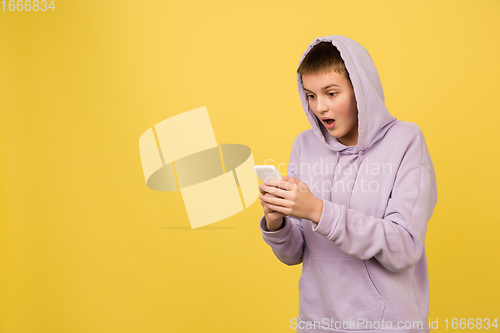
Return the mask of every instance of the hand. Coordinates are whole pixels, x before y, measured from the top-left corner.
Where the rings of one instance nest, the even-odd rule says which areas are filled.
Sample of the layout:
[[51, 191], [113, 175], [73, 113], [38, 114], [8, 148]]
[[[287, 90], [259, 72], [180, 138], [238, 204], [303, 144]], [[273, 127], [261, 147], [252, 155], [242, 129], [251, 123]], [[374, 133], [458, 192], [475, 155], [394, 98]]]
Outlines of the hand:
[[[285, 216], [285, 214], [278, 212], [275, 211], [268, 207], [268, 205], [262, 199], [260, 200], [264, 210], [266, 221], [266, 225], [269, 231], [274, 231], [278, 230], [282, 227], [283, 219]], [[277, 198], [279, 198], [270, 193], [268, 193], [263, 190], [262, 189], [260, 184], [259, 186], [259, 190], [265, 197], [270, 198], [270, 197]]]
[[261, 199], [271, 210], [300, 219], [304, 218], [316, 223], [320, 220], [323, 207], [323, 201], [315, 197], [305, 183], [293, 177], [284, 177], [283, 180], [269, 179], [263, 185], [259, 185], [259, 190], [275, 195], [272, 197], [266, 195], [260, 196]]

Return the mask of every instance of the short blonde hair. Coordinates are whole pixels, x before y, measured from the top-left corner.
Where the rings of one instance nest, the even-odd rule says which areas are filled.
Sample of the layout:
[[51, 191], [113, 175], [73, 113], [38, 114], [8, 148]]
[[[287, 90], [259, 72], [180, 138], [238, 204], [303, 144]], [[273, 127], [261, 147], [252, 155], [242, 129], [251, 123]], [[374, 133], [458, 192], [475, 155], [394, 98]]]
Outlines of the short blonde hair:
[[339, 74], [344, 74], [349, 82], [350, 78], [344, 62], [337, 48], [330, 42], [320, 42], [313, 47], [306, 55], [296, 72], [302, 76], [308, 74], [317, 74], [330, 72], [332, 70]]

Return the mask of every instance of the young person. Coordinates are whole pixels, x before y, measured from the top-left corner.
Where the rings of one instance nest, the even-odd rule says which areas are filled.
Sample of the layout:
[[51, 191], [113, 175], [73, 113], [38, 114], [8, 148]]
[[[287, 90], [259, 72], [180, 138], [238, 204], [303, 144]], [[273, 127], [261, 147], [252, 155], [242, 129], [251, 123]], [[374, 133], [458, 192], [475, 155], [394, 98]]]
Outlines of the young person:
[[299, 286], [299, 310], [297, 319], [291, 322], [299, 332], [428, 332], [429, 286], [425, 246], [426, 229], [437, 201], [436, 175], [423, 133], [415, 123], [398, 120], [386, 109], [380, 78], [369, 53], [357, 42], [344, 36], [335, 35], [317, 38], [309, 45], [301, 58], [297, 72], [298, 89], [303, 108], [312, 128], [299, 133], [294, 140], [288, 166], [288, 176], [281, 180], [270, 180], [259, 186], [264, 213], [259, 224], [264, 239], [279, 260], [288, 265], [303, 264]]

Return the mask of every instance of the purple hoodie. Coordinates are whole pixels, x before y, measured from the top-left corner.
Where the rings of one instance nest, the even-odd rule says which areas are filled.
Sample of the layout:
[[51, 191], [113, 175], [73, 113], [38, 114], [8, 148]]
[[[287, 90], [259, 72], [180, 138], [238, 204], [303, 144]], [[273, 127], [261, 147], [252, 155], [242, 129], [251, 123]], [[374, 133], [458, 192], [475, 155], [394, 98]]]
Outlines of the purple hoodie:
[[287, 174], [305, 182], [313, 194], [324, 202], [319, 223], [287, 216], [282, 229], [272, 232], [268, 231], [264, 214], [259, 225], [264, 239], [279, 260], [288, 265], [303, 264], [299, 287], [299, 317], [290, 319], [290, 327], [302, 332], [428, 332], [429, 286], [425, 246], [426, 229], [437, 201], [436, 176], [423, 133], [415, 123], [398, 120], [387, 111], [380, 79], [370, 55], [360, 44], [344, 36], [333, 35], [317, 38], [308, 46], [301, 59], [299, 65], [313, 46], [326, 40], [338, 48], [352, 82], [357, 102], [359, 133], [357, 146], [345, 146], [331, 135], [310, 109], [300, 74], [297, 74], [298, 89], [303, 108], [312, 128], [299, 133], [293, 141]]

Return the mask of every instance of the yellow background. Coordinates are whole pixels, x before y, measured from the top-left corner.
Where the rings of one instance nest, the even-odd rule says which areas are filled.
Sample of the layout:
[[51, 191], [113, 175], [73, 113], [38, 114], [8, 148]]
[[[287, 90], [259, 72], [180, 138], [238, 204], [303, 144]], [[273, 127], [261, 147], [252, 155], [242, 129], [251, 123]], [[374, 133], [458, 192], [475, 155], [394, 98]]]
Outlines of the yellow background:
[[251, 147], [256, 164], [287, 163], [293, 140], [298, 133], [310, 127], [298, 98], [295, 71], [303, 51], [318, 36], [341, 34], [359, 41], [370, 53], [380, 73], [389, 110], [396, 118], [417, 123], [424, 133], [435, 166], [439, 199], [426, 238], [431, 290], [430, 319], [439, 319], [441, 331], [446, 318], [499, 318], [499, 166], [498, 127], [500, 123], [499, 83], [500, 71], [500, 1], [376, 1], [57, 1], [54, 12], [0, 12], [0, 332], [288, 332], [298, 310], [298, 281], [302, 267], [282, 265], [262, 238], [258, 225], [263, 209], [258, 201], [239, 214], [206, 227], [192, 230], [179, 192], [159, 192], [147, 189], [140, 164], [138, 139], [145, 130], [167, 118], [206, 104], [218, 143], [238, 143]]

